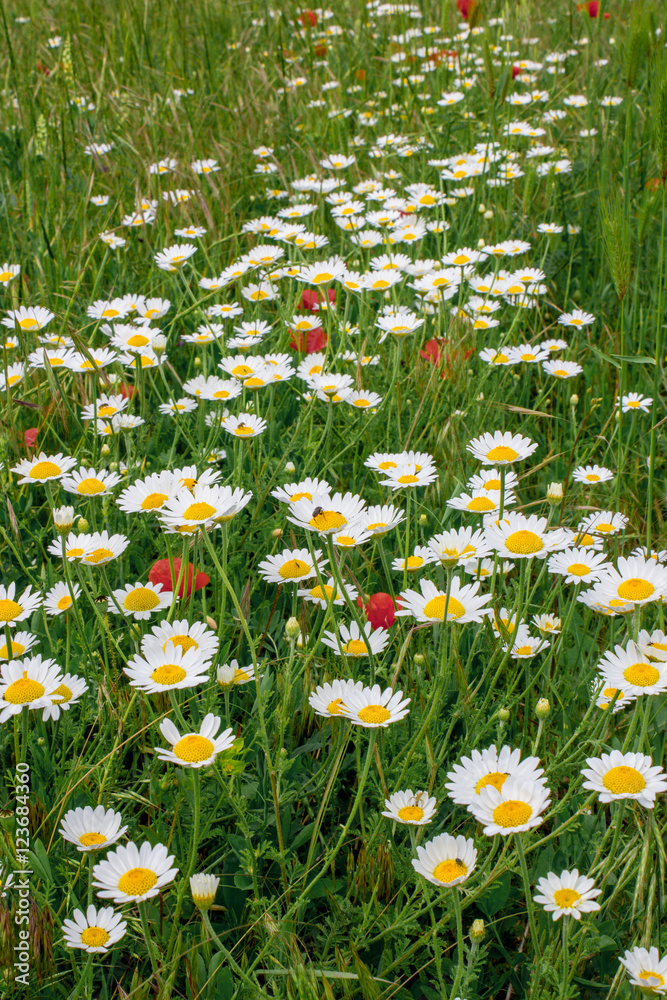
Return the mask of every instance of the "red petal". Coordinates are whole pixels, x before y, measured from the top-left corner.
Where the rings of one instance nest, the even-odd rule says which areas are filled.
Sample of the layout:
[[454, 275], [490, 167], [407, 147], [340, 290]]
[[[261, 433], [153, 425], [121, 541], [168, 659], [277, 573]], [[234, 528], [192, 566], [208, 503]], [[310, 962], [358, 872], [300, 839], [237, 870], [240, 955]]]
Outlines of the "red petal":
[[[156, 561], [151, 568], [148, 575], [149, 581], [154, 584], [160, 583], [165, 591], [173, 592], [180, 575], [181, 565], [181, 559], [176, 557], [173, 561], [173, 577], [172, 577], [169, 559], [164, 559]], [[180, 597], [183, 597], [185, 592], [189, 595], [201, 589], [210, 583], [210, 577], [201, 571], [196, 574], [193, 588], [193, 565], [188, 561], [187, 574], [187, 590], [185, 578], [182, 580], [178, 592]]]

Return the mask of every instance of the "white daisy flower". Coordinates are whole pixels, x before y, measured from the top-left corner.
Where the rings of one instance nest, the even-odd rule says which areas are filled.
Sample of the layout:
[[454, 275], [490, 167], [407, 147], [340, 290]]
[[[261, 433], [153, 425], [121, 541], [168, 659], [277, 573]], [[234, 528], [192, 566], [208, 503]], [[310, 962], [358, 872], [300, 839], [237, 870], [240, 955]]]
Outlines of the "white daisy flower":
[[595, 589], [611, 607], [628, 603], [637, 606], [662, 599], [667, 592], [667, 568], [651, 559], [647, 560], [641, 557], [632, 556], [628, 558], [619, 557], [616, 568], [610, 567], [601, 578]]
[[10, 717], [21, 713], [23, 708], [34, 710], [50, 708], [53, 696], [63, 680], [63, 676], [57, 663], [50, 659], [43, 660], [40, 655], [17, 660], [11, 660], [0, 663], [0, 723], [6, 722]]
[[[340, 590], [336, 582], [333, 577], [329, 577], [323, 586], [318, 583], [309, 590], [301, 589], [297, 591], [297, 596], [305, 599], [306, 601], [318, 604], [325, 610], [330, 602], [335, 605], [342, 606], [346, 603], [344, 595]], [[355, 601], [358, 595], [357, 589], [348, 584], [344, 583], [344, 591], [350, 601]]]
[[108, 608], [111, 613], [124, 615], [139, 620], [147, 620], [151, 614], [170, 606], [174, 595], [171, 591], [163, 592], [162, 584], [154, 584], [150, 582], [143, 584], [138, 582], [134, 584], [126, 584], [124, 588], [113, 591], [108, 599]]
[[383, 652], [389, 641], [389, 631], [382, 628], [373, 629], [371, 622], [365, 623], [362, 634], [356, 622], [352, 621], [349, 627], [342, 623], [338, 625], [338, 635], [334, 632], [324, 631], [321, 639], [322, 643], [332, 649], [336, 655], [351, 657], [365, 657], [371, 653], [376, 656]]
[[119, 847], [93, 868], [93, 885], [99, 890], [97, 894], [100, 898], [108, 898], [119, 904], [141, 902], [157, 895], [161, 889], [173, 881], [179, 869], [172, 866], [175, 857], [169, 854], [166, 846], [160, 843], [152, 847], [149, 842], [144, 842], [139, 849], [134, 843]]
[[263, 579], [268, 582], [280, 584], [289, 583], [297, 583], [316, 575], [318, 565], [321, 569], [329, 560], [321, 560], [322, 550], [316, 550], [314, 560], [308, 549], [284, 549], [281, 555], [268, 555], [263, 561], [258, 564], [258, 570]]
[[0, 660], [6, 660], [21, 657], [37, 644], [38, 640], [36, 636], [29, 632], [18, 631], [14, 633], [10, 638], [8, 643], [5, 637], [0, 638]]
[[225, 730], [217, 736], [221, 723], [221, 718], [209, 713], [202, 720], [199, 732], [181, 736], [173, 722], [167, 718], [160, 723], [160, 730], [163, 736], [171, 745], [173, 749], [154, 748], [159, 759], [186, 767], [199, 768], [211, 765], [219, 754], [231, 748], [235, 739], [231, 728]]
[[537, 448], [537, 444], [522, 436], [506, 432], [497, 431], [492, 434], [487, 432], [480, 437], [471, 440], [467, 446], [467, 450], [471, 452], [478, 460], [487, 465], [509, 465], [516, 461], [528, 458]]
[[393, 692], [392, 688], [387, 688], [383, 691], [378, 684], [371, 688], [367, 687], [346, 691], [346, 699], [341, 714], [350, 720], [353, 725], [357, 725], [367, 728], [385, 728], [389, 725], [402, 719], [408, 714], [409, 710], [406, 706], [410, 703], [410, 699], [403, 699], [403, 691]]
[[317, 686], [316, 690], [309, 695], [309, 704], [317, 715], [327, 718], [341, 716], [346, 706], [345, 699], [349, 691], [362, 691], [364, 684], [360, 681], [334, 679], [331, 683], [326, 683]]
[[566, 583], [576, 584], [593, 582], [602, 578], [608, 570], [613, 569], [612, 564], [607, 561], [605, 555], [588, 548], [578, 548], [567, 548], [550, 556], [548, 563], [548, 570], [552, 573], [563, 576]]
[[421, 594], [411, 590], [404, 591], [398, 596], [402, 606], [396, 613], [397, 616], [412, 616], [419, 622], [441, 623], [445, 620], [461, 624], [474, 621], [479, 623], [490, 611], [484, 607], [491, 599], [491, 595], [478, 594], [480, 583], [476, 582], [462, 585], [458, 577], [452, 577], [449, 593], [441, 591], [435, 584], [427, 580], [420, 580]]
[[623, 690], [624, 695], [635, 697], [660, 694], [667, 690], [667, 664], [658, 660], [651, 661], [642, 651], [641, 647], [631, 640], [625, 648], [619, 644], [615, 646], [614, 652], [607, 651], [598, 664], [598, 669], [605, 683]]
[[78, 908], [72, 912], [73, 920], [67, 919], [63, 920], [63, 935], [65, 944], [71, 948], [80, 948], [91, 954], [106, 952], [126, 934], [127, 922], [111, 907], [102, 907], [98, 909], [92, 904], [87, 907], [85, 914]]
[[360, 497], [349, 492], [345, 494], [337, 493], [330, 495], [320, 493], [314, 494], [311, 500], [305, 498], [292, 502], [288, 520], [302, 528], [322, 534], [339, 533], [349, 525], [356, 525], [364, 516], [365, 501]]
[[529, 558], [545, 558], [549, 553], [566, 547], [570, 540], [570, 535], [566, 530], [557, 528], [549, 530], [547, 518], [541, 518], [535, 515], [526, 516], [519, 512], [507, 514], [501, 523], [490, 524], [486, 526], [486, 536], [489, 543], [500, 555], [510, 559]]
[[572, 473], [573, 480], [588, 486], [610, 481], [614, 478], [614, 474], [607, 468], [596, 465], [578, 466]]
[[551, 912], [554, 922], [564, 916], [570, 916], [579, 921], [582, 913], [589, 913], [600, 909], [600, 904], [594, 900], [601, 894], [602, 890], [594, 888], [594, 879], [579, 875], [578, 869], [570, 871], [564, 869], [558, 877], [553, 871], [537, 881], [536, 887], [540, 894], [533, 897], [535, 902], [542, 905], [546, 912]]
[[304, 499], [312, 501], [314, 494], [320, 494], [329, 495], [331, 490], [330, 485], [325, 480], [321, 480], [317, 478], [308, 478], [300, 482], [287, 484], [272, 491], [271, 496], [284, 503], [292, 504], [300, 500]]
[[[46, 593], [44, 600], [44, 608], [47, 614], [51, 616], [57, 616], [69, 610], [73, 604], [72, 594], [66, 582], [59, 582]], [[72, 584], [72, 590], [75, 601], [81, 596], [81, 587], [77, 584]]]
[[167, 644], [172, 643], [174, 647], [179, 648], [184, 653], [192, 649], [196, 651], [201, 658], [211, 660], [217, 651], [219, 644], [218, 636], [203, 623], [197, 622], [189, 623], [185, 619], [175, 621], [171, 623], [165, 620], [152, 627], [152, 635], [145, 635], [142, 639], [142, 651], [159, 645], [165, 654], [167, 650]]
[[54, 455], [48, 455], [42, 451], [38, 456], [22, 460], [10, 470], [23, 477], [18, 480], [18, 485], [27, 484], [44, 483], [62, 479], [77, 463], [77, 459], [70, 457], [66, 457], [61, 453]]
[[431, 822], [437, 810], [437, 803], [435, 797], [430, 797], [426, 791], [418, 791], [413, 793], [412, 788], [392, 794], [384, 803], [386, 809], [380, 814], [398, 823], [415, 826], [422, 826]]
[[456, 837], [443, 833], [421, 846], [417, 846], [418, 859], [412, 859], [413, 868], [431, 883], [440, 887], [453, 887], [466, 881], [470, 876], [476, 867], [477, 853], [473, 841], [460, 835]]
[[407, 559], [400, 557], [393, 559], [392, 564], [392, 569], [397, 572], [417, 572], [429, 564], [435, 563], [437, 559], [430, 547], [417, 545]]
[[103, 849], [109, 847], [127, 832], [128, 826], [121, 826], [124, 817], [119, 813], [99, 805], [94, 808], [90, 806], [80, 807], [68, 811], [64, 816], [60, 825], [60, 832], [64, 840], [75, 845], [78, 851], [86, 853]]
[[[629, 519], [620, 512], [606, 511], [601, 510], [586, 516], [578, 526], [578, 530], [582, 533], [588, 533], [606, 536], [616, 534], [624, 528], [627, 524]], [[577, 539], [576, 544], [580, 545], [585, 544]]]
[[62, 678], [61, 682], [51, 696], [51, 705], [43, 709], [42, 717], [44, 722], [50, 719], [55, 721], [59, 719], [61, 710], [68, 711], [72, 705], [76, 704], [84, 693], [89, 689], [86, 681], [79, 676], [66, 673]]
[[255, 679], [255, 670], [254, 665], [250, 665], [243, 668], [239, 667], [237, 659], [232, 659], [229, 664], [223, 664], [218, 666], [216, 670], [216, 681], [223, 689], [235, 686], [241, 686]]
[[521, 761], [521, 750], [503, 746], [500, 751], [493, 745], [484, 751], [473, 750], [470, 757], [462, 757], [460, 764], [453, 765], [453, 769], [447, 775], [448, 780], [445, 784], [449, 796], [455, 803], [469, 806], [478, 800], [482, 790], [488, 786], [501, 790], [509, 777], [535, 784], [544, 783], [543, 770], [537, 757], [528, 757]]
[[193, 875], [189, 878], [191, 894], [194, 902], [197, 908], [201, 911], [206, 911], [211, 907], [215, 900], [216, 893], [220, 882], [220, 877], [208, 874], [198, 873]]
[[667, 994], [667, 955], [661, 959], [657, 948], [653, 947], [649, 950], [635, 946], [632, 950], [626, 950], [624, 957], [619, 959], [620, 963], [625, 967], [631, 985], [639, 988], [641, 993], [648, 996], [662, 996]]
[[516, 777], [509, 777], [500, 790], [490, 783], [482, 788], [476, 801], [470, 804], [469, 809], [478, 821], [484, 824], [484, 834], [488, 836], [499, 834], [504, 836], [529, 830], [540, 825], [543, 820], [543, 814], [550, 802], [549, 790], [543, 783]]
[[162, 643], [162, 637], [144, 636], [141, 654], [135, 654], [124, 667], [124, 672], [129, 678], [132, 686], [151, 694], [172, 690], [194, 687], [208, 681], [208, 670], [211, 660], [211, 655], [207, 655], [197, 647], [184, 648], [170, 639]]
[[582, 775], [587, 779], [581, 787], [598, 792], [600, 800], [604, 804], [624, 799], [634, 799], [640, 805], [649, 809], [654, 807], [656, 795], [667, 790], [667, 782], [665, 774], [661, 766], [652, 766], [651, 756], [630, 752], [625, 754], [618, 750], [612, 750], [610, 754], [603, 754], [598, 758], [587, 758], [586, 763], [590, 766], [582, 770]]

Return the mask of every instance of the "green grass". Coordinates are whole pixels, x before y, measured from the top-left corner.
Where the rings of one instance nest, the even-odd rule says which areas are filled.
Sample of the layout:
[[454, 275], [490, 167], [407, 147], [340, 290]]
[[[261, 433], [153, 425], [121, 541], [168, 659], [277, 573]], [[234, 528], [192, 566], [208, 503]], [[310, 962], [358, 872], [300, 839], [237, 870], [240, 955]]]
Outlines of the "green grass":
[[[16, 762], [30, 764], [30, 987], [14, 979], [21, 902], [15, 885], [0, 902], [0, 996], [230, 1000], [240, 997], [464, 1000], [631, 997], [633, 990], [617, 959], [633, 947], [659, 948], [665, 895], [664, 794], [650, 810], [632, 801], [604, 805], [582, 786], [586, 759], [621, 748], [664, 761], [665, 695], [641, 696], [615, 714], [597, 708], [591, 690], [603, 654], [665, 624], [661, 599], [628, 614], [600, 615], [576, 599], [588, 585], [574, 586], [533, 558], [480, 583], [494, 611], [509, 610], [529, 626], [535, 614], [557, 614], [564, 631], [532, 659], [512, 658], [489, 623], [427, 625], [399, 616], [381, 655], [356, 660], [337, 656], [320, 639], [323, 631], [365, 620], [354, 601], [321, 609], [259, 576], [258, 562], [285, 549], [324, 549], [324, 583], [334, 562], [329, 541], [288, 521], [272, 490], [314, 476], [373, 505], [393, 502], [407, 517], [396, 529], [339, 554], [341, 575], [364, 595], [402, 592], [430, 579], [446, 594], [452, 578], [474, 579], [437, 563], [409, 576], [390, 565], [440, 532], [483, 522], [446, 504], [483, 468], [466, 446], [486, 431], [511, 431], [537, 442], [535, 453], [517, 464], [517, 510], [571, 530], [596, 509], [621, 512], [628, 524], [603, 544], [610, 563], [642, 546], [665, 549], [664, 254], [667, 151], [666, 15], [660, 0], [605, 0], [595, 20], [575, 4], [479, 1], [466, 42], [454, 2], [430, 0], [383, 17], [356, 0], [332, 4], [333, 16], [305, 29], [298, 4], [240, 2], [19, 4], [9, 0], [0, 9], [2, 100], [0, 112], [0, 263], [21, 264], [21, 274], [0, 291], [2, 311], [42, 306], [55, 313], [45, 332], [70, 339], [81, 353], [109, 345], [99, 322], [86, 314], [92, 302], [127, 295], [168, 298], [166, 362], [138, 373], [120, 362], [88, 375], [28, 367], [38, 334], [7, 329], [1, 368], [24, 361], [24, 379], [0, 394], [0, 583], [45, 593], [59, 582], [82, 587], [74, 610], [52, 617], [41, 607], [16, 627], [38, 638], [31, 651], [86, 680], [87, 692], [55, 721], [27, 709], [0, 725], [0, 751], [5, 772], [0, 865], [19, 873]], [[261, 243], [284, 249], [280, 264], [310, 264], [338, 255], [357, 273], [382, 252], [438, 261], [449, 251], [512, 239], [530, 243], [527, 253], [476, 265], [477, 275], [531, 266], [546, 275], [534, 309], [500, 299], [499, 326], [479, 331], [462, 313], [470, 288], [422, 313], [408, 273], [387, 294], [336, 287], [336, 307], [321, 313], [327, 365], [383, 399], [370, 413], [312, 398], [298, 377], [229, 400], [230, 413], [253, 412], [267, 421], [266, 431], [245, 442], [204, 421], [222, 405], [201, 400], [193, 414], [163, 416], [157, 406], [187, 395], [181, 385], [200, 374], [213, 375], [239, 322], [267, 320], [272, 331], [249, 355], [285, 352], [296, 367], [306, 355], [291, 350], [291, 326], [307, 284], [283, 275], [277, 299], [255, 304], [241, 295], [256, 270], [213, 292], [199, 287]], [[139, 905], [118, 905], [128, 930], [112, 950], [91, 957], [64, 944], [62, 922], [93, 899], [88, 870], [106, 855], [80, 855], [58, 829], [67, 810], [97, 804], [121, 813], [128, 830], [120, 842], [166, 844], [179, 872], [160, 894]], [[494, 743], [540, 756], [552, 800], [539, 828], [520, 837], [492, 837], [443, 787], [454, 763]], [[444, 192], [468, 185], [473, 193], [420, 213], [450, 225], [415, 242], [361, 248], [335, 223], [324, 195], [291, 187], [311, 173], [353, 186], [375, 178], [401, 198], [409, 185], [425, 182]], [[220, 484], [252, 492], [248, 505], [225, 526], [183, 538], [164, 533], [155, 514], [126, 514], [114, 502], [121, 490], [153, 473], [193, 465], [220, 473]], [[124, 668], [153, 626], [167, 617], [209, 624], [221, 645], [199, 686], [156, 696], [132, 688]], [[411, 699], [407, 717], [378, 731], [315, 716], [307, 701], [316, 686], [335, 677], [391, 686]], [[141, 622], [111, 612], [101, 597], [147, 578], [155, 560], [184, 556], [211, 578], [206, 588]], [[123, 475], [109, 497], [85, 499], [52, 485], [18, 485], [17, 463], [42, 451]], [[237, 741], [208, 768], [188, 769], [157, 759], [162, 719], [196, 731], [207, 713], [218, 715]], [[75, 532], [107, 530], [130, 539], [123, 554], [103, 568], [65, 562], [47, 551], [55, 537], [52, 507], [75, 506]], [[601, 889], [600, 909], [564, 926], [530, 901], [539, 878], [576, 867]], [[460, 888], [429, 884], [411, 866], [417, 848], [443, 832], [473, 838], [478, 867]], [[430, 163], [494, 144], [515, 155], [521, 176], [493, 187], [484, 175], [447, 182]], [[432, 454], [438, 477], [428, 486], [392, 493], [364, 463], [370, 454], [410, 449]], [[489, 365], [478, 353], [563, 337], [580, 374], [560, 381], [537, 364]], [[243, 231], [248, 220], [274, 215], [293, 202], [316, 202], [314, 213], [296, 221], [329, 240], [323, 249], [307, 249]], [[102, 438], [80, 410], [111, 389], [107, 375], [136, 389], [127, 411], [144, 421], [131, 432]], [[385, 797], [408, 788], [435, 795], [438, 810], [429, 826], [411, 828], [382, 817]], [[244, 307], [216, 343], [197, 346], [182, 340], [205, 321], [208, 306], [237, 301]], [[153, 255], [183, 240], [174, 231], [191, 223], [207, 229], [185, 267], [171, 274], [156, 267]], [[376, 321], [386, 303], [415, 309], [425, 323], [412, 335], [381, 340]], [[215, 904], [205, 917], [194, 907], [186, 876], [195, 871], [220, 876]], [[223, 690], [216, 682], [216, 666], [255, 664], [258, 680]], [[611, 469], [612, 481], [585, 489], [571, 474], [589, 462]], [[461, 53], [464, 100], [447, 108], [437, 104], [441, 93], [461, 89], [446, 52]], [[120, 225], [143, 199], [158, 201], [152, 225]], [[620, 412], [615, 398], [632, 391], [653, 399], [648, 411]], [[355, 165], [336, 173], [318, 165], [325, 154], [354, 153]], [[594, 314], [595, 322], [577, 329], [556, 322], [575, 308]], [[511, 73], [520, 58], [543, 64], [529, 84]], [[273, 174], [256, 173], [260, 145], [272, 146]], [[506, 135], [513, 120], [545, 129], [538, 137]], [[537, 88], [547, 99], [514, 106], [506, 98]], [[214, 157], [221, 170], [198, 177], [188, 164]], [[548, 73], [547, 54], [570, 52], [563, 73]], [[427, 45], [442, 51], [432, 71], [419, 75]], [[149, 164], [175, 158], [175, 172], [151, 176]], [[194, 191], [191, 201], [172, 205], [162, 192]], [[564, 160], [572, 169], [541, 175], [538, 165]], [[127, 243], [109, 250], [98, 236], [112, 230]], [[562, 482], [564, 500], [548, 504], [547, 488]], [[90, 143], [113, 143], [108, 155], [86, 155]], [[291, 615], [301, 623], [300, 642], [284, 632]], [[425, 346], [440, 339], [441, 363], [434, 365]], [[538, 142], [554, 149], [543, 157], [526, 156]], [[564, 227], [560, 235], [541, 234], [541, 222]], [[562, 103], [578, 93], [589, 100], [583, 108]], [[389, 133], [403, 137], [396, 145], [374, 145]]]

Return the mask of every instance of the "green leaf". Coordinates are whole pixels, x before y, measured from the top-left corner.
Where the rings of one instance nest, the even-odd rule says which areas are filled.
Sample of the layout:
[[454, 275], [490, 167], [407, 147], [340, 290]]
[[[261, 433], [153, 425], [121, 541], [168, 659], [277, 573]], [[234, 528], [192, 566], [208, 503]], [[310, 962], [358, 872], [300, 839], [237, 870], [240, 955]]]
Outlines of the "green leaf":
[[615, 358], [623, 362], [655, 365], [655, 359], [647, 356], [632, 356], [613, 354], [611, 357]]
[[28, 856], [32, 869], [42, 878], [51, 885], [54, 881], [49, 859], [45, 848], [40, 839], [32, 839], [34, 850], [28, 851]]

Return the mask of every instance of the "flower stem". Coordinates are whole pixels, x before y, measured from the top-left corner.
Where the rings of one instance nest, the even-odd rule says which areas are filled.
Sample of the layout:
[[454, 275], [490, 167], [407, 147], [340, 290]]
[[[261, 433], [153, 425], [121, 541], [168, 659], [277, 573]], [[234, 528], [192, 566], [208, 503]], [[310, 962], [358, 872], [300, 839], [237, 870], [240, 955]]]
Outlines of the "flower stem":
[[529, 923], [531, 939], [535, 956], [539, 958], [540, 952], [539, 940], [531, 892], [530, 882], [521, 834], [517, 833], [515, 836], [515, 843], [523, 880]]
[[456, 922], [457, 948], [457, 966], [451, 992], [451, 1000], [455, 1000], [463, 971], [464, 957], [464, 944], [462, 918], [461, 904], [458, 889], [455, 887], [450, 890], [453, 902]]

